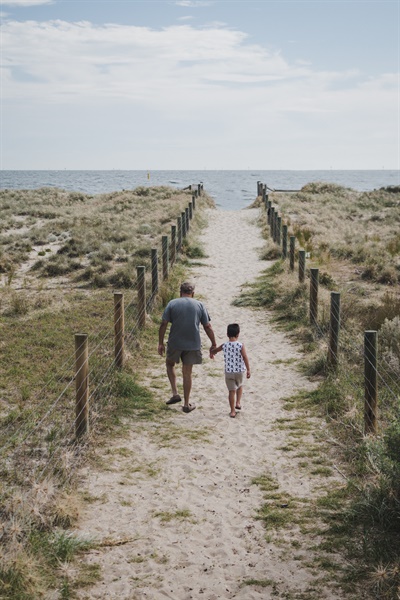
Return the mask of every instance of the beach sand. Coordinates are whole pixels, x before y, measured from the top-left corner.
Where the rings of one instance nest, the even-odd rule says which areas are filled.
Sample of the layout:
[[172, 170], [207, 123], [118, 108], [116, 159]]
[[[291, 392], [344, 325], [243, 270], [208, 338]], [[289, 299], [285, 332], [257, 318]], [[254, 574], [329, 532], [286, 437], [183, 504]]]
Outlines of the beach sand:
[[[166, 425], [149, 422], [132, 423], [128, 437], [113, 440], [110, 447], [102, 452], [101, 466], [87, 473], [85, 487], [92, 500], [85, 508], [77, 534], [103, 542], [103, 546], [89, 552], [83, 561], [101, 566], [101, 578], [94, 586], [80, 589], [78, 598], [131, 600], [136, 599], [210, 600], [223, 599], [253, 600], [273, 598], [305, 598], [333, 599], [345, 597], [327, 583], [316, 581], [324, 574], [312, 567], [313, 546], [319, 541], [315, 533], [307, 538], [297, 525], [289, 526], [268, 537], [262, 521], [255, 518], [263, 502], [263, 492], [251, 480], [264, 474], [276, 481], [283, 496], [310, 500], [322, 494], [320, 487], [327, 484], [327, 478], [314, 475], [299, 466], [300, 457], [281, 449], [290, 442], [290, 430], [277, 426], [277, 419], [296, 419], [297, 412], [284, 410], [283, 399], [301, 390], [311, 390], [317, 385], [300, 374], [296, 365], [303, 358], [296, 346], [272, 326], [268, 312], [230, 305], [245, 283], [252, 281], [270, 264], [258, 258], [263, 244], [257, 223], [258, 209], [235, 211], [209, 210], [209, 225], [200, 236], [208, 258], [192, 270], [197, 296], [207, 305], [219, 345], [226, 340], [226, 324], [237, 321], [241, 327], [240, 340], [245, 343], [251, 366], [251, 378], [245, 382], [241, 411], [235, 419], [230, 418], [221, 352], [212, 361], [208, 357], [209, 339], [203, 335], [204, 364], [195, 367], [191, 400], [198, 408], [189, 414], [183, 414], [180, 404], [171, 407], [171, 418]], [[163, 403], [170, 397], [163, 358], [153, 371], [145, 374], [145, 381]], [[323, 421], [310, 416], [308, 422], [316, 427], [304, 433], [303, 443], [312, 443], [325, 427]], [[335, 474], [329, 479], [338, 484], [339, 475]]]

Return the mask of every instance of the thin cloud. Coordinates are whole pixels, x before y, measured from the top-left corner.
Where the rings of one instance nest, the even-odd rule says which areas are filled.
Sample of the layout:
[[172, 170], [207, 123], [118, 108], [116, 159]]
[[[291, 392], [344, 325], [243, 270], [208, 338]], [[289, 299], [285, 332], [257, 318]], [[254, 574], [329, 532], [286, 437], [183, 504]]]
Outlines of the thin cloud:
[[49, 4], [53, 4], [55, 0], [3, 0], [1, 5], [18, 6], [28, 7], [31, 6]]
[[194, 8], [211, 6], [209, 5], [213, 4], [210, 2], [198, 0], [199, 1], [193, 0], [179, 0], [174, 3], [178, 6]]
[[[85, 21], [73, 23], [58, 20], [43, 22], [9, 20], [2, 24], [2, 97], [12, 122], [20, 123], [20, 115], [37, 113], [44, 121], [48, 114], [61, 115], [54, 118], [60, 130], [74, 119], [68, 115], [84, 114], [93, 119], [106, 123], [111, 120], [121, 129], [133, 128], [132, 135], [151, 122], [159, 134], [167, 137], [198, 126], [197, 135], [205, 147], [232, 148], [238, 144], [242, 147], [256, 148], [260, 135], [281, 144], [297, 139], [299, 146], [291, 146], [293, 157], [300, 156], [301, 140], [321, 139], [321, 131], [326, 148], [333, 139], [340, 149], [342, 135], [349, 151], [356, 157], [358, 148], [369, 147], [371, 130], [382, 131], [391, 141], [397, 108], [397, 75], [388, 73], [372, 78], [351, 70], [341, 72], [321, 71], [302, 61], [288, 61], [281, 52], [273, 52], [263, 45], [250, 43], [246, 34], [240, 31], [221, 27], [195, 27], [185, 24], [158, 29], [116, 24], [96, 25]], [[119, 124], [120, 114], [130, 115], [128, 119]]]
[[[245, 95], [250, 106], [260, 97], [276, 98], [276, 106], [286, 106], [289, 90], [299, 107], [304, 102], [318, 110], [320, 97], [329, 91], [333, 106], [335, 93], [343, 88], [349, 96], [356, 94], [360, 76], [353, 72], [317, 72], [311, 65], [298, 62], [291, 64], [278, 52], [271, 52], [259, 45], [246, 43], [247, 37], [243, 32], [217, 27], [197, 29], [189, 25], [178, 25], [159, 30], [142, 27], [115, 25], [96, 26], [88, 22], [71, 23], [62, 21], [36, 22], [5, 21], [2, 32], [4, 80], [3, 97], [56, 102], [77, 102], [95, 97], [147, 102], [160, 107], [170, 103], [176, 106], [184, 105], [188, 99], [196, 104], [204, 103], [203, 95], [214, 99], [220, 96], [231, 102], [234, 95]], [[364, 83], [364, 93], [370, 89], [376, 94], [383, 89], [383, 83], [369, 80]], [[395, 90], [395, 79], [385, 78], [385, 89]]]

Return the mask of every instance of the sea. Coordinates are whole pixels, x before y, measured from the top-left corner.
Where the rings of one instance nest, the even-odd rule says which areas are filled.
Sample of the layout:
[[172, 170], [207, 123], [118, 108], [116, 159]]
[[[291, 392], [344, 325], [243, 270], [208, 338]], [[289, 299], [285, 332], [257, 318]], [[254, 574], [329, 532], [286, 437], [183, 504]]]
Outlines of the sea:
[[298, 190], [307, 183], [316, 182], [324, 182], [335, 183], [359, 191], [369, 191], [383, 187], [400, 185], [400, 170], [380, 170], [192, 170], [156, 170], [152, 171], [140, 170], [0, 170], [0, 189], [38, 189], [44, 187], [51, 187], [94, 195], [102, 193], [132, 189], [142, 186], [168, 186], [179, 189], [202, 183], [205, 191], [213, 198], [217, 206], [223, 210], [238, 210], [246, 207], [253, 202], [257, 195], [257, 182], [260, 181], [265, 184], [272, 190]]

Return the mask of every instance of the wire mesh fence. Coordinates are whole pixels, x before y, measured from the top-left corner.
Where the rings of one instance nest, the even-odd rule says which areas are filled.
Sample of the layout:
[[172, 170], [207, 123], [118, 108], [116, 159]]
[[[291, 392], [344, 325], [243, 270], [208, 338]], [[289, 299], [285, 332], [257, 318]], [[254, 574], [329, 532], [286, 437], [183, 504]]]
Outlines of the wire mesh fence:
[[[194, 204], [192, 199], [201, 193], [202, 188], [193, 192], [191, 205], [177, 218], [177, 226], [172, 225], [170, 238], [162, 236], [160, 256], [157, 248], [152, 249], [147, 261], [150, 267], [138, 266], [133, 284], [124, 289], [124, 293], [114, 292], [114, 303], [110, 294], [110, 308], [105, 310], [94, 331], [75, 335], [75, 348], [61, 365], [55, 365], [52, 374], [31, 400], [30, 405], [17, 413], [10, 413], [0, 426], [0, 456], [3, 481], [10, 484], [8, 494], [12, 495], [11, 488], [29, 490], [44, 482], [54, 479], [61, 485], [71, 480], [84, 458], [85, 452], [101, 422], [105, 407], [113, 401], [116, 381], [123, 367], [126, 350], [134, 352], [149, 313], [153, 309], [159, 290], [160, 272], [165, 280], [182, 250], [183, 239], [188, 235], [190, 221], [193, 217]], [[8, 512], [11, 504], [7, 503], [0, 509], [0, 516]]]
[[[296, 251], [296, 236], [292, 235], [289, 239], [289, 269], [294, 272], [296, 257], [298, 262], [298, 282], [303, 285], [309, 277], [308, 310], [310, 326], [319, 340], [326, 340], [328, 368], [333, 372], [340, 369], [359, 406], [364, 399], [362, 434], [376, 433], [378, 424], [378, 408], [384, 404], [397, 405], [400, 398], [400, 383], [398, 375], [379, 347], [377, 331], [354, 332], [350, 334], [343, 326], [341, 312], [346, 311], [346, 306], [341, 299], [341, 290], [330, 293], [329, 324], [323, 323], [319, 317], [319, 270], [313, 267], [306, 269], [308, 254], [302, 247]], [[288, 258], [287, 242], [288, 228], [279, 214], [279, 208], [273, 205], [268, 196], [268, 190], [275, 191], [261, 182], [257, 182], [257, 193], [261, 200], [263, 217], [266, 221], [271, 239], [280, 247], [282, 260]], [[326, 305], [321, 312], [326, 313]]]

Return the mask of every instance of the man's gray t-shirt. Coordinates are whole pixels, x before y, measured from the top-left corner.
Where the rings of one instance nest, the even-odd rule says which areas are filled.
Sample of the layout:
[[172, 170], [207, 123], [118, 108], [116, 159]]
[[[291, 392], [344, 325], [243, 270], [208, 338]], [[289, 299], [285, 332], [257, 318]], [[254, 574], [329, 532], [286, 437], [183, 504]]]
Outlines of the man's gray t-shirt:
[[162, 320], [170, 322], [171, 326], [168, 339], [169, 346], [174, 349], [185, 350], [197, 350], [201, 349], [200, 327], [200, 322], [204, 327], [209, 323], [210, 319], [208, 312], [204, 305], [199, 301], [189, 297], [181, 297], [171, 300], [167, 305], [162, 316]]

